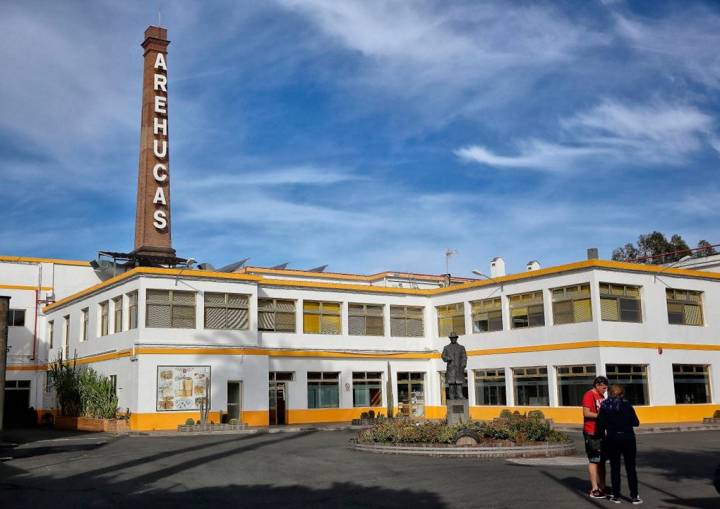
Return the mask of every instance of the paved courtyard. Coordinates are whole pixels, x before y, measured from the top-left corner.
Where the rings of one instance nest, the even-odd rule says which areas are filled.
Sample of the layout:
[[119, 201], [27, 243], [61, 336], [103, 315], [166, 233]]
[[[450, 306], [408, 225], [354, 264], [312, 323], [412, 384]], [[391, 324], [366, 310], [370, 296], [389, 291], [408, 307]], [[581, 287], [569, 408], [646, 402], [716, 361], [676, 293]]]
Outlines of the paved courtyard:
[[[4, 440], [25, 440], [19, 447], [0, 446], [0, 507], [153, 507], [411, 507], [415, 508], [510, 507], [580, 508], [585, 507], [616, 507], [607, 501], [586, 498], [586, 467], [583, 457], [522, 460], [488, 460], [411, 457], [356, 452], [346, 447], [353, 433], [345, 430], [251, 435], [191, 436], [174, 437], [71, 434], [6, 434]], [[720, 508], [720, 499], [712, 485], [713, 472], [720, 460], [720, 431], [643, 435], [638, 437], [640, 492], [648, 507]]]

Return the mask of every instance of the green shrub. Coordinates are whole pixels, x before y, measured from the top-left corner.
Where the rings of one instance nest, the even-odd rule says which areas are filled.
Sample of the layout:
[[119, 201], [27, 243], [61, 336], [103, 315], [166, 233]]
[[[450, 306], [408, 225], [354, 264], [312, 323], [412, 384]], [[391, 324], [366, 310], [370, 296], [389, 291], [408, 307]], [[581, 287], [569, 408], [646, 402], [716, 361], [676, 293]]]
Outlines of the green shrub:
[[102, 376], [91, 368], [85, 368], [80, 370], [79, 381], [79, 388], [82, 406], [82, 414], [87, 417], [102, 419], [111, 419], [116, 417], [118, 400], [116, 394], [115, 389], [109, 377]]
[[513, 413], [508, 409], [503, 409], [500, 413], [499, 417], [501, 418], [508, 419], [512, 417]]
[[532, 410], [527, 413], [527, 417], [529, 418], [538, 419], [545, 419], [544, 413], [540, 410]]
[[547, 421], [539, 418], [511, 414], [506, 418], [497, 418], [489, 422], [482, 423], [474, 422], [449, 426], [445, 423], [412, 421], [408, 419], [386, 420], [379, 423], [372, 428], [360, 432], [357, 438], [358, 442], [371, 443], [388, 443], [403, 444], [416, 443], [439, 444], [453, 444], [458, 433], [466, 430], [474, 432], [481, 438], [492, 440], [509, 440], [517, 443], [550, 441], [557, 442], [565, 442], [569, 440], [564, 433], [553, 431]]
[[192, 426], [196, 423], [195, 422], [193, 418], [187, 418], [185, 422], [185, 425], [188, 426]]
[[75, 360], [65, 360], [60, 353], [57, 360], [51, 364], [48, 375], [49, 383], [55, 391], [60, 409], [61, 415], [75, 417], [82, 416], [103, 419], [111, 419], [116, 417], [118, 400], [109, 377], [105, 377], [89, 367], [78, 367]]
[[720, 410], [715, 410], [713, 416], [713, 418], [718, 419], [720, 419]]

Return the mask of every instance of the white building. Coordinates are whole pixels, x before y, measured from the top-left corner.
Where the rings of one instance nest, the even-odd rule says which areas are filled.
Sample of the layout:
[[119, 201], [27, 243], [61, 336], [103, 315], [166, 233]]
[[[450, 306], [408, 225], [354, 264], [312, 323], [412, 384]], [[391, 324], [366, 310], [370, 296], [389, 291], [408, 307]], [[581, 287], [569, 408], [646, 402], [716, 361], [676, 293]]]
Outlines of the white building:
[[[133, 430], [170, 429], [199, 415], [199, 400], [208, 395], [212, 421], [235, 418], [254, 426], [277, 423], [344, 422], [371, 410], [438, 418], [444, 417], [443, 363], [439, 357], [450, 330], [457, 332], [468, 353], [467, 377], [471, 416], [477, 419], [494, 418], [504, 407], [524, 412], [536, 408], [559, 423], [580, 423], [579, 399], [598, 373], [625, 385], [643, 423], [698, 421], [720, 408], [720, 273], [592, 260], [480, 280], [445, 280], [444, 276], [386, 273], [369, 276], [244, 267], [235, 273], [182, 269], [137, 268], [103, 281], [87, 262], [0, 257], [0, 293], [12, 296], [8, 387], [27, 398], [27, 404], [43, 411], [53, 411], [54, 401], [45, 388], [46, 369], [62, 353], [115, 378], [120, 407], [130, 409]], [[54, 293], [55, 303], [42, 305], [48, 294]]]

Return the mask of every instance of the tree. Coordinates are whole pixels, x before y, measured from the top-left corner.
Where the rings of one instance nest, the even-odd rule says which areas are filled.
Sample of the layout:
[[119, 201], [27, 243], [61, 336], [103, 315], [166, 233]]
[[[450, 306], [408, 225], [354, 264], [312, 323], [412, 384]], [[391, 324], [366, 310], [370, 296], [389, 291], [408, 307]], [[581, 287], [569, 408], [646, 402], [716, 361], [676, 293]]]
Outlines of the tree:
[[650, 233], [640, 235], [635, 246], [631, 243], [626, 244], [624, 247], [618, 248], [613, 251], [612, 259], [620, 261], [627, 260], [636, 260], [640, 259], [646, 263], [654, 263], [658, 264], [674, 262], [685, 256], [690, 254], [690, 249], [688, 245], [680, 235], [676, 234], [671, 237], [669, 241], [663, 233], [658, 231], [654, 231]]
[[705, 240], [700, 240], [697, 245], [697, 250], [694, 255], [694, 257], [698, 257], [709, 256], [718, 254], [717, 252], [709, 242]]

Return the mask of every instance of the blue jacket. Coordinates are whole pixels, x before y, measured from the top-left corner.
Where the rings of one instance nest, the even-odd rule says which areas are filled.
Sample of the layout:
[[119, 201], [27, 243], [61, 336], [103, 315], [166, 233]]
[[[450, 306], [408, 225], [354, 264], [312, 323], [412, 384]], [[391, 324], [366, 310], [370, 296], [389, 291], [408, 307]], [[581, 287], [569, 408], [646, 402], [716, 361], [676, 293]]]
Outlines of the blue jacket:
[[639, 426], [639, 420], [634, 408], [630, 402], [624, 399], [610, 397], [602, 403], [598, 416], [597, 423], [596, 435], [601, 436], [607, 435], [609, 439], [628, 437], [634, 437], [634, 432], [633, 428]]

